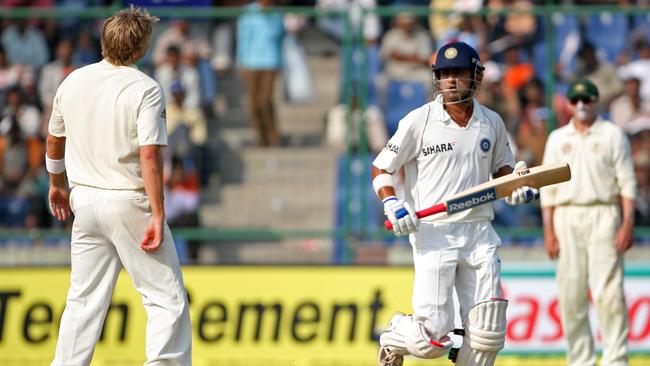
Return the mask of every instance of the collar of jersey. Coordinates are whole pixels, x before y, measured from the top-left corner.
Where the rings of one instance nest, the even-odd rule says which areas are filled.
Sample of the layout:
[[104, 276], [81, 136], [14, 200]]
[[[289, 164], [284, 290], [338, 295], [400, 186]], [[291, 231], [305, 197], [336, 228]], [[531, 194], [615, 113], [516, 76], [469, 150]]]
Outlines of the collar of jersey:
[[[442, 102], [442, 95], [439, 95], [434, 102], [434, 110], [436, 114], [436, 119], [446, 124], [455, 126], [460, 129], [461, 128], [451, 117], [446, 111]], [[464, 129], [468, 128], [475, 120], [480, 120], [484, 119], [483, 113], [480, 105], [477, 100], [473, 97], [473, 113], [467, 125]]]
[[[597, 117], [595, 121], [586, 131], [583, 135], [586, 135], [597, 132], [600, 128], [601, 122], [605, 122], [599, 117]], [[575, 126], [574, 122], [572, 117], [571, 119], [567, 125], [567, 132], [570, 133], [575, 134], [579, 134], [579, 133], [575, 127]]]
[[117, 68], [118, 67], [130, 67], [136, 69], [137, 69], [137, 66], [133, 65], [135, 64], [129, 65], [120, 65], [122, 66], [114, 65], [112, 64], [105, 59], [102, 59], [99, 63], [108, 66]]

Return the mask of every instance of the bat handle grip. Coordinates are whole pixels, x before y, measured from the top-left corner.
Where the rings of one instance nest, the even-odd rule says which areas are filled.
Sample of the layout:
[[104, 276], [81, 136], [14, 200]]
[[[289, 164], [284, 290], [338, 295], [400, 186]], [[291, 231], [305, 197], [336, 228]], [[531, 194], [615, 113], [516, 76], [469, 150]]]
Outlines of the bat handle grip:
[[[427, 208], [416, 212], [417, 218], [421, 218], [429, 216], [446, 211], [446, 206], [444, 203], [440, 203]], [[384, 222], [384, 225], [387, 230], [392, 230], [393, 226], [390, 220], [386, 219]], [[397, 217], [400, 218], [406, 215], [402, 215]]]

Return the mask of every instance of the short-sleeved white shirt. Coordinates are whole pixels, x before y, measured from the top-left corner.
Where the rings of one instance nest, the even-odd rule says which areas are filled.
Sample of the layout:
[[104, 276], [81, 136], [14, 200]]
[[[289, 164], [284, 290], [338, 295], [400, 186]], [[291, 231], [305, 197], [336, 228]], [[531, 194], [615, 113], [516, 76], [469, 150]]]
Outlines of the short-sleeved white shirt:
[[139, 147], [146, 145], [167, 145], [167, 134], [165, 120], [165, 101], [160, 87], [157, 82], [132, 66], [115, 66], [105, 60], [76, 70], [67, 77], [58, 89], [53, 104], [53, 109], [48, 128], [50, 135], [66, 138], [65, 158], [68, 178], [71, 186], [82, 185], [106, 189], [122, 190], [143, 189], [144, 185], [140, 168]]
[[571, 181], [541, 188], [541, 201], [542, 207], [569, 205], [583, 205], [618, 204], [621, 196], [630, 199], [636, 199], [636, 180], [630, 144], [628, 139], [622, 129], [611, 122], [598, 118], [589, 129], [582, 133], [576, 130], [573, 120], [567, 125], [553, 131], [547, 139], [544, 157], [544, 164], [553, 164], [568, 163], [571, 168]]
[[[400, 121], [397, 131], [372, 164], [393, 174], [403, 166], [405, 170], [405, 199], [414, 205], [415, 210], [420, 210], [440, 202], [447, 197], [487, 181], [502, 167], [507, 165], [514, 168], [514, 159], [508, 141], [505, 126], [502, 120], [496, 113], [474, 101], [473, 114], [467, 126], [462, 128], [452, 120], [439, 100], [435, 100], [411, 112]], [[469, 222], [493, 219], [493, 205], [482, 205], [438, 220], [442, 222]], [[425, 217], [424, 221], [433, 220]]]

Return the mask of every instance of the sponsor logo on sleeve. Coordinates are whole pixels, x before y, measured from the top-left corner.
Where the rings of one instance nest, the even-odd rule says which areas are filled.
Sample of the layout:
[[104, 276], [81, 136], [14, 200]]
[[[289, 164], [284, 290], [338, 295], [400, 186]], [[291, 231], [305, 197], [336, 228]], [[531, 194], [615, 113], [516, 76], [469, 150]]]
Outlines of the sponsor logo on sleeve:
[[387, 150], [392, 152], [396, 154], [399, 152], [399, 146], [394, 144], [390, 142], [389, 141], [385, 148]]
[[490, 188], [472, 194], [454, 199], [447, 202], [447, 212], [451, 214], [462, 211], [490, 202], [497, 200], [496, 188]]

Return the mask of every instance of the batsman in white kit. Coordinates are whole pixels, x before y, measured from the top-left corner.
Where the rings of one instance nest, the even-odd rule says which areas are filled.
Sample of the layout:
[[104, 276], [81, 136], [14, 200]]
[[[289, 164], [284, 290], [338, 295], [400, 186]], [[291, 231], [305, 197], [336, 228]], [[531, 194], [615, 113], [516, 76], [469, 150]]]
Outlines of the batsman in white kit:
[[55, 96], [47, 141], [46, 165], [50, 176], [49, 200], [52, 213], [58, 220], [65, 220], [74, 212], [71, 242], [71, 268], [70, 287], [60, 326], [53, 366], [85, 366], [90, 364], [106, 315], [120, 270], [124, 267], [142, 298], [148, 316], [146, 331], [146, 365], [165, 366], [191, 366], [191, 330], [188, 301], [172, 236], [166, 223], [163, 202], [162, 163], [162, 149], [167, 143], [164, 99], [160, 86], [132, 65], [147, 51], [153, 26], [158, 19], [139, 9], [132, 7], [118, 12], [105, 22], [101, 33], [102, 61], [76, 70], [63, 81]]
[[[426, 359], [438, 358], [448, 353], [453, 345], [449, 333], [454, 330], [454, 314], [453, 291], [455, 287], [460, 307], [460, 316], [464, 330], [463, 343], [455, 358], [458, 366], [489, 366], [494, 365], [497, 353], [505, 344], [507, 300], [503, 299], [500, 281], [500, 260], [497, 251], [502, 242], [490, 224], [494, 215], [492, 205], [481, 205], [449, 216], [418, 219], [416, 211], [442, 201], [444, 197], [460, 192], [497, 177], [527, 168], [525, 162], [515, 164], [502, 119], [494, 112], [479, 104], [474, 98], [481, 82], [484, 68], [476, 51], [464, 42], [453, 42], [439, 48], [433, 67], [435, 92], [433, 101], [414, 110], [401, 120], [397, 131], [374, 161], [372, 169], [373, 185], [397, 236], [408, 235], [413, 251], [415, 273], [412, 298], [413, 315], [395, 314], [380, 338], [379, 366], [401, 366], [405, 355]], [[538, 189], [524, 186], [514, 190], [506, 202], [512, 205], [530, 202], [539, 198]], [[393, 176], [403, 168], [405, 173], [404, 198], [396, 198]]]

